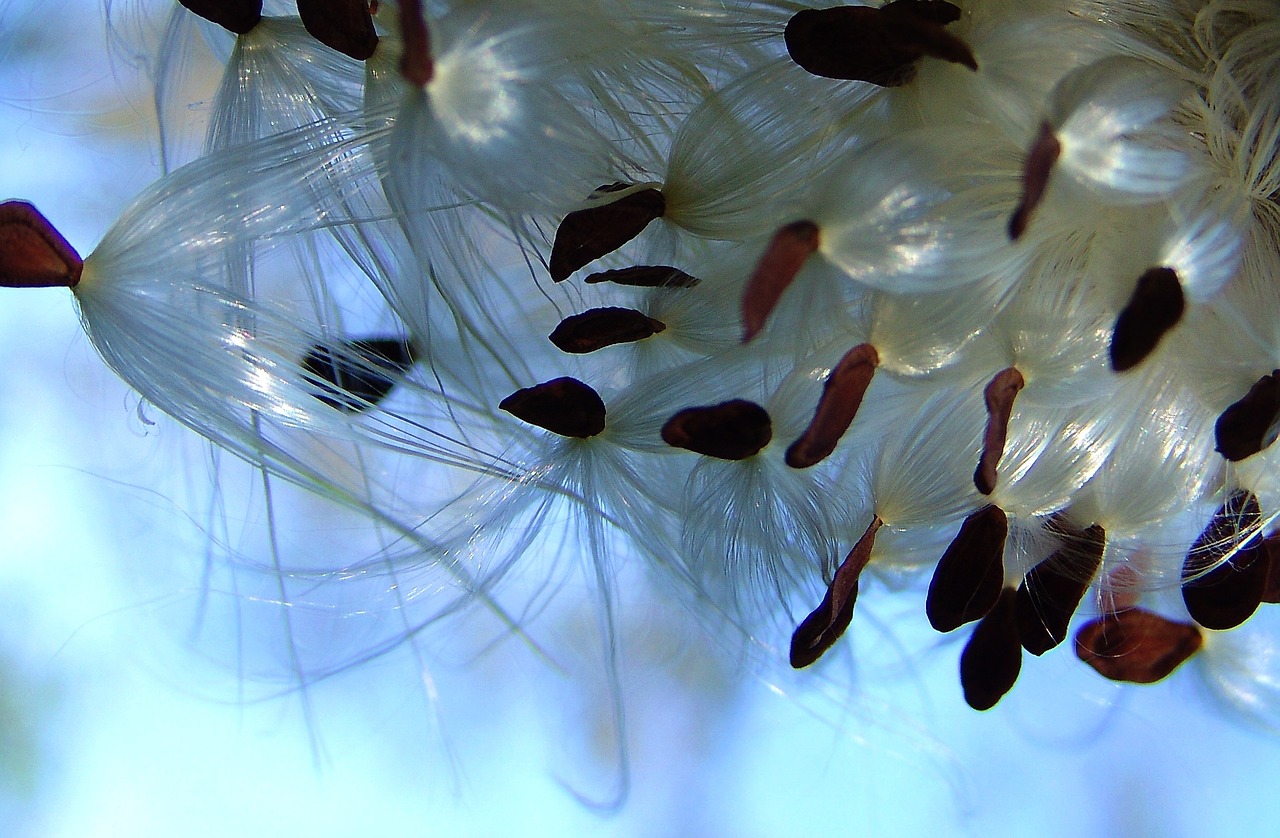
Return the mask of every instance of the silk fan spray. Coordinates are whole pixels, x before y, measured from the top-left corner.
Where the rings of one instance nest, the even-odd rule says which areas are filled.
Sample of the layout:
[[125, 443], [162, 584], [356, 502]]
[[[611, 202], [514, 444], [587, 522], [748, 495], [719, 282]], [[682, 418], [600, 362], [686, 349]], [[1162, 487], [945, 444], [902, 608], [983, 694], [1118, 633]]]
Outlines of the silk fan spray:
[[[94, 347], [147, 402], [274, 479], [308, 490], [360, 517], [379, 546], [300, 562], [273, 538], [262, 566], [286, 612], [322, 592], [382, 588], [399, 628], [342, 661], [289, 660], [300, 683], [391, 648], [468, 608], [488, 608], [517, 634], [525, 625], [501, 594], [537, 548], [576, 550], [596, 601], [607, 669], [612, 667], [616, 567], [640, 559], [681, 587], [700, 616], [738, 634], [756, 659], [827, 668], [857, 627], [857, 596], [915, 597], [938, 633], [967, 632], [957, 667], [965, 702], [987, 711], [1013, 688], [1024, 660], [1063, 645], [1102, 677], [1126, 683], [1199, 676], [1225, 704], [1265, 724], [1276, 724], [1275, 640], [1253, 614], [1280, 599], [1278, 436], [1280, 409], [1280, 10], [1272, 0], [895, 0], [885, 5], [828, 6], [803, 0], [346, 2], [184, 2], [171, 8], [153, 68], [166, 175], [142, 192], [85, 259], [34, 206], [15, 199], [0, 207], [0, 285], [70, 287]], [[226, 69], [198, 142], [185, 122], [183, 56], [198, 47], [224, 56]]]

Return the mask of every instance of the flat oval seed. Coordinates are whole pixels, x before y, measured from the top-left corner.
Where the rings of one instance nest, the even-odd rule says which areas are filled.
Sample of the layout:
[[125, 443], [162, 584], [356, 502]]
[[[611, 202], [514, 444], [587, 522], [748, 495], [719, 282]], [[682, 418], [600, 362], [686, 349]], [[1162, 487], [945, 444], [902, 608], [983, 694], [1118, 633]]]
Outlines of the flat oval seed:
[[982, 618], [995, 606], [1003, 587], [1003, 550], [1008, 531], [1006, 515], [998, 506], [989, 505], [967, 517], [936, 567], [930, 585], [926, 602], [926, 613], [931, 624], [938, 632], [949, 632], [968, 622]]
[[1025, 380], [1020, 371], [1013, 366], [997, 373], [985, 388], [984, 395], [988, 416], [984, 437], [983, 447], [979, 462], [974, 474], [975, 487], [983, 494], [991, 494], [996, 484], [998, 463], [1003, 454], [1007, 439], [1008, 425], [1016, 396], [1025, 385]]
[[[1236, 627], [1253, 615], [1265, 596], [1270, 563], [1260, 534], [1261, 512], [1257, 497], [1251, 492], [1234, 492], [1222, 506], [1191, 548], [1184, 563], [1182, 595], [1189, 614], [1199, 624], [1212, 630], [1227, 630]], [[1201, 572], [1216, 563], [1212, 570]]]
[[601, 433], [605, 426], [605, 405], [596, 391], [586, 384], [571, 377], [564, 377], [519, 390], [507, 397], [500, 403], [499, 408], [526, 422], [562, 436], [585, 439]]
[[192, 12], [238, 35], [244, 35], [251, 31], [262, 18], [262, 0], [179, 0], [180, 4]]
[[768, 317], [809, 256], [819, 248], [820, 232], [818, 225], [811, 221], [798, 221], [785, 226], [776, 232], [761, 257], [744, 290], [742, 309], [744, 327], [743, 342], [749, 342], [763, 327]]
[[665, 330], [666, 325], [635, 310], [617, 307], [605, 307], [590, 310], [564, 319], [549, 336], [550, 341], [558, 348], [567, 353], [583, 354], [616, 344], [642, 340]]
[[787, 450], [785, 460], [792, 468], [807, 468], [820, 462], [833, 452], [839, 440], [852, 424], [879, 362], [878, 351], [870, 344], [860, 344], [847, 352], [828, 375], [813, 418], [804, 433]]
[[585, 278], [585, 283], [592, 284], [607, 282], [636, 287], [690, 288], [698, 284], [700, 279], [670, 266], [635, 266], [632, 267], [593, 273]]
[[[665, 214], [665, 198], [660, 190], [652, 187], [631, 191], [628, 184], [616, 184], [599, 188], [591, 198], [600, 204], [569, 213], [558, 226], [549, 262], [549, 272], [554, 281], [559, 282], [568, 278], [573, 272], [595, 260], [616, 250], [640, 234], [647, 225]], [[626, 193], [615, 199], [608, 198], [614, 192]]]
[[1026, 232], [1032, 214], [1044, 197], [1053, 168], [1061, 154], [1061, 144], [1048, 122], [1042, 122], [1037, 136], [1024, 162], [1021, 200], [1010, 220], [1009, 235], [1012, 240], [1017, 240]]
[[1112, 681], [1145, 684], [1155, 683], [1168, 676], [1202, 647], [1203, 639], [1200, 629], [1192, 624], [1175, 622], [1143, 609], [1135, 608], [1092, 620], [1080, 629], [1075, 640], [1077, 656], [1104, 677]]
[[755, 455], [770, 442], [772, 434], [771, 420], [764, 408], [750, 401], [737, 399], [711, 406], [689, 408], [678, 412], [665, 423], [661, 432], [662, 438], [667, 444], [707, 456], [730, 460], [741, 460]]
[[1021, 669], [1022, 653], [1016, 616], [1016, 596], [1013, 588], [1004, 588], [995, 606], [978, 624], [967, 642], [960, 661], [960, 677], [965, 700], [975, 710], [984, 711], [993, 707], [1013, 688]]
[[398, 377], [406, 373], [414, 364], [413, 350], [409, 343], [399, 338], [372, 338], [345, 342], [343, 352], [337, 353], [323, 345], [314, 345], [302, 361], [302, 368], [320, 383], [316, 398], [331, 407], [346, 412], [360, 412], [378, 403], [390, 393]]
[[1120, 372], [1133, 368], [1151, 354], [1165, 334], [1179, 322], [1185, 310], [1185, 298], [1176, 272], [1172, 268], [1158, 267], [1147, 270], [1139, 279], [1133, 294], [1128, 303], [1118, 316], [1110, 347], [1110, 357], [1113, 370]]
[[943, 30], [944, 23], [959, 18], [959, 9], [948, 3], [900, 0], [885, 7], [846, 6], [824, 9], [808, 9], [795, 13], [784, 29], [784, 40], [791, 59], [812, 75], [836, 79], [865, 81], [885, 87], [901, 86], [912, 80], [916, 73], [916, 62], [927, 55], [977, 70], [977, 63], [970, 48], [961, 40]]
[[1017, 610], [1018, 632], [1022, 647], [1032, 654], [1038, 656], [1062, 643], [1066, 638], [1070, 621], [1101, 566], [1106, 542], [1105, 530], [1101, 526], [1093, 525], [1084, 531], [1063, 532], [1068, 542], [1028, 573], [1017, 590]]
[[321, 43], [358, 61], [363, 61], [372, 56], [378, 42], [367, 0], [297, 0], [298, 13], [307, 32]]
[[1277, 421], [1280, 417], [1280, 370], [1275, 370], [1272, 374], [1262, 376], [1250, 389], [1244, 397], [1227, 408], [1219, 417], [1215, 424], [1216, 450], [1228, 460], [1233, 462], [1242, 460], [1270, 446], [1277, 437]]
[[862, 536], [840, 565], [820, 605], [803, 620], [793, 634], [790, 650], [790, 665], [797, 669], [807, 667], [819, 659], [840, 637], [850, 625], [858, 591], [859, 578], [870, 559], [876, 535], [884, 522], [876, 515]]
[[0, 204], [0, 287], [20, 288], [43, 287], [73, 287], [79, 282], [83, 269], [83, 260], [70, 244], [32, 204], [20, 201], [10, 201]]

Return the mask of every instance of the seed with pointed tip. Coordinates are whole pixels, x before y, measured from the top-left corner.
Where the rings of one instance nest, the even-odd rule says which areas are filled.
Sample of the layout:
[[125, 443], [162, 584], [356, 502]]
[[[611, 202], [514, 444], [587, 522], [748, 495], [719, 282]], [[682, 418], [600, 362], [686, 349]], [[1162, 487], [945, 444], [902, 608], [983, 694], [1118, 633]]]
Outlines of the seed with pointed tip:
[[20, 288], [41, 287], [75, 287], [82, 275], [83, 260], [70, 244], [32, 204], [21, 201], [11, 201], [0, 204], [0, 287]]
[[585, 354], [616, 344], [642, 340], [665, 330], [666, 325], [635, 310], [617, 307], [604, 307], [590, 310], [564, 319], [549, 336], [550, 341], [558, 348], [567, 353]]
[[662, 438], [667, 444], [707, 456], [728, 460], [742, 460], [755, 455], [771, 441], [772, 429], [770, 417], [762, 406], [746, 400], [736, 399], [711, 406], [687, 408], [678, 412], [665, 423], [661, 432]]
[[307, 32], [323, 44], [358, 61], [363, 61], [372, 56], [378, 42], [367, 0], [297, 0], [298, 13]]
[[1172, 268], [1158, 267], [1148, 270], [1140, 277], [1130, 300], [1118, 316], [1110, 347], [1112, 369], [1120, 373], [1136, 366], [1153, 352], [1165, 334], [1179, 322], [1185, 310], [1185, 299], [1177, 273]]
[[798, 221], [786, 225], [776, 232], [762, 255], [745, 288], [742, 304], [744, 331], [742, 341], [749, 342], [762, 329], [767, 319], [808, 258], [820, 246], [820, 228], [813, 221]]
[[251, 31], [262, 18], [262, 0], [179, 0], [179, 3], [190, 11], [238, 35], [244, 35]]
[[817, 661], [840, 637], [850, 625], [858, 591], [859, 578], [870, 559], [876, 535], [884, 522], [876, 515], [862, 536], [840, 565], [820, 605], [801, 622], [793, 634], [790, 650], [790, 665], [797, 669], [806, 667]]
[[1261, 511], [1257, 496], [1250, 492], [1237, 491], [1228, 498], [1193, 545], [1184, 562], [1182, 595], [1189, 614], [1199, 624], [1212, 630], [1227, 630], [1240, 625], [1256, 611], [1265, 595], [1270, 564], [1260, 532]]
[[1278, 435], [1277, 421], [1280, 417], [1280, 370], [1275, 370], [1272, 374], [1263, 376], [1253, 385], [1245, 396], [1224, 410], [1215, 423], [1216, 450], [1228, 460], [1234, 462], [1242, 460], [1270, 446]]
[[406, 373], [414, 364], [412, 347], [401, 338], [372, 338], [344, 342], [340, 352], [319, 344], [312, 347], [302, 362], [302, 368], [318, 381], [317, 399], [329, 406], [345, 412], [360, 412], [378, 403], [388, 395], [399, 377]]
[[1022, 197], [1009, 222], [1009, 235], [1012, 240], [1017, 240], [1025, 233], [1033, 213], [1044, 197], [1053, 168], [1061, 154], [1062, 148], [1049, 122], [1043, 122], [1024, 163], [1022, 178]]
[[1192, 624], [1172, 621], [1144, 609], [1134, 608], [1092, 620], [1081, 628], [1075, 639], [1077, 656], [1105, 678], [1113, 681], [1144, 684], [1155, 683], [1168, 676], [1202, 647], [1203, 639], [1200, 629]]
[[792, 468], [807, 468], [820, 462], [833, 452], [839, 440], [852, 424], [879, 362], [878, 351], [870, 344], [860, 344], [847, 352], [828, 375], [813, 418], [803, 434], [787, 450], [785, 460]]
[[606, 282], [636, 287], [690, 288], [698, 284], [700, 279], [670, 266], [635, 266], [625, 268], [593, 273], [584, 278], [586, 283], [591, 284]]
[[983, 494], [992, 494], [996, 484], [998, 463], [1003, 454], [1007, 438], [1008, 427], [1015, 398], [1025, 384], [1025, 380], [1018, 368], [1010, 367], [996, 374], [985, 388], [984, 395], [988, 416], [980, 460], [974, 474], [975, 487]]
[[661, 190], [651, 187], [636, 189], [626, 183], [600, 187], [592, 196], [595, 205], [569, 213], [557, 228], [549, 263], [549, 272], [554, 281], [559, 282], [568, 278], [573, 272], [595, 260], [616, 250], [639, 235], [651, 223], [665, 214], [665, 199]]
[[975, 710], [984, 711], [993, 707], [1013, 688], [1021, 669], [1022, 655], [1016, 611], [1016, 594], [1013, 588], [1004, 588], [1000, 594], [996, 604], [978, 624], [969, 638], [960, 660], [960, 675], [965, 701]]
[[1105, 529], [1096, 524], [1084, 530], [1078, 530], [1062, 521], [1057, 521], [1050, 525], [1064, 536], [1064, 544], [1045, 560], [1037, 564], [1025, 577], [1017, 590], [1017, 615], [1019, 637], [1024, 648], [1033, 655], [1039, 656], [1062, 643], [1066, 638], [1070, 621], [1101, 566], [1106, 543]]
[[938, 632], [949, 632], [964, 624], [984, 617], [996, 604], [1003, 586], [1003, 550], [1008, 531], [1007, 516], [998, 506], [988, 505], [967, 517], [935, 568], [926, 600], [926, 613], [931, 624]]
[[429, 33], [421, 7], [421, 0], [400, 0], [399, 18], [403, 48], [400, 64], [400, 73], [405, 80], [418, 87], [425, 87], [434, 77], [434, 65], [430, 45]]
[[971, 49], [960, 39], [946, 32], [943, 27], [961, 16], [959, 8], [940, 0], [898, 0], [881, 8], [862, 6], [840, 6], [824, 9], [805, 9], [792, 16], [784, 29], [784, 42], [793, 61], [811, 74], [827, 78], [864, 81], [886, 87], [902, 86], [914, 79], [919, 59], [927, 56], [977, 69], [977, 63]]
[[525, 422], [563, 436], [584, 439], [600, 434], [605, 428], [605, 405], [597, 392], [585, 383], [570, 377], [563, 377], [517, 391], [504, 399], [498, 406]]

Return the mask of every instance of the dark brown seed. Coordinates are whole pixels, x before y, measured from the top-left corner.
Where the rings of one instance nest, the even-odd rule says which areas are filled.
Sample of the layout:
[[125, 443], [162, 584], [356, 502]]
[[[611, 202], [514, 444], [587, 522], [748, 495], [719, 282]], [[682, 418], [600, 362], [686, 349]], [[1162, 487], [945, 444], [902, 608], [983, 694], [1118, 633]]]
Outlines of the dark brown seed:
[[885, 87], [899, 86], [910, 82], [916, 74], [916, 61], [927, 56], [977, 69], [976, 59], [967, 44], [946, 32], [943, 26], [959, 17], [960, 10], [951, 4], [939, 1], [899, 0], [882, 8], [854, 6], [801, 10], [790, 19], [784, 31], [784, 38], [790, 58], [809, 73], [828, 78], [865, 81]]
[[745, 288], [742, 306], [744, 329], [743, 342], [749, 342], [763, 327], [768, 317], [809, 256], [819, 248], [820, 232], [818, 225], [810, 221], [798, 221], [785, 226], [776, 232], [759, 261]]
[[1140, 277], [1134, 292], [1128, 303], [1118, 316], [1110, 347], [1111, 364], [1114, 371], [1121, 372], [1133, 368], [1154, 351], [1162, 337], [1180, 321], [1185, 309], [1185, 298], [1176, 272], [1170, 267], [1151, 268]]
[[1200, 629], [1192, 624], [1175, 622], [1143, 609], [1134, 608], [1092, 620], [1081, 628], [1075, 639], [1077, 656], [1104, 677], [1113, 681], [1143, 684], [1155, 683], [1168, 676], [1200, 649], [1203, 639]]
[[1277, 420], [1280, 416], [1280, 370], [1275, 370], [1272, 374], [1262, 376], [1250, 389], [1244, 397], [1227, 408], [1219, 417], [1215, 425], [1216, 450], [1228, 460], [1233, 462], [1242, 460], [1270, 446], [1278, 436]]
[[1017, 590], [1017, 608], [1018, 632], [1023, 648], [1037, 657], [1062, 643], [1066, 638], [1070, 621], [1101, 566], [1106, 542], [1105, 530], [1100, 526], [1094, 525], [1082, 531], [1070, 528], [1061, 521], [1052, 525], [1064, 534], [1064, 545], [1029, 572]]
[[661, 432], [662, 439], [671, 446], [682, 448], [707, 456], [728, 460], [741, 460], [755, 455], [770, 442], [772, 434], [771, 419], [763, 407], [750, 401], [736, 399], [711, 406], [689, 408], [678, 412], [665, 423]]
[[586, 384], [571, 377], [562, 377], [532, 387], [519, 390], [504, 399], [498, 407], [526, 422], [562, 436], [585, 439], [601, 433], [605, 426], [605, 405], [596, 391]]
[[399, 17], [403, 47], [400, 65], [400, 73], [405, 80], [418, 87], [424, 87], [432, 80], [434, 73], [433, 57], [431, 53], [429, 33], [421, 8], [421, 0], [400, 0]]
[[1048, 122], [1043, 122], [1024, 163], [1022, 179], [1022, 198], [1009, 222], [1009, 235], [1012, 240], [1017, 240], [1024, 234], [1034, 211], [1044, 197], [1053, 168], [1061, 153], [1061, 145]]
[[813, 418], [804, 433], [787, 450], [785, 460], [792, 468], [807, 468], [820, 462], [833, 452], [839, 440], [852, 424], [879, 362], [878, 351], [870, 344], [860, 344], [847, 352], [832, 370], [824, 384], [824, 388]]
[[1182, 595], [1189, 614], [1199, 624], [1214, 631], [1235, 628], [1251, 616], [1264, 599], [1270, 563], [1260, 534], [1261, 512], [1257, 497], [1252, 492], [1236, 491], [1222, 506], [1189, 551], [1183, 567]]
[[589, 353], [611, 345], [642, 340], [665, 330], [665, 324], [633, 309], [614, 307], [605, 307], [590, 310], [564, 319], [549, 336], [552, 343], [566, 353], [579, 354]]
[[79, 282], [83, 269], [83, 260], [67, 241], [32, 204], [20, 201], [10, 201], [0, 204], [0, 287], [20, 288], [41, 287], [73, 287]]
[[636, 287], [690, 288], [698, 284], [701, 280], [673, 267], [667, 266], [637, 266], [594, 273], [586, 277], [585, 282], [591, 284], [606, 282]]
[[238, 35], [244, 35], [251, 31], [262, 18], [262, 0], [179, 0], [180, 4], [192, 12]]
[[984, 711], [993, 707], [1013, 688], [1021, 669], [1022, 655], [1016, 611], [1016, 596], [1013, 588], [1004, 588], [992, 610], [978, 624], [968, 640], [960, 660], [960, 675], [965, 701], [975, 710]]
[[1280, 603], [1280, 536], [1272, 535], [1264, 540], [1265, 559], [1268, 566], [1268, 572], [1263, 595], [1263, 601], [1270, 604]]
[[850, 624], [857, 595], [859, 578], [870, 559], [876, 535], [883, 523], [878, 516], [873, 518], [866, 531], [840, 565], [820, 605], [802, 621], [793, 634], [790, 650], [790, 665], [797, 669], [807, 667], [816, 661], [839, 639]]
[[314, 345], [302, 361], [302, 368], [318, 382], [317, 399], [333, 408], [347, 412], [360, 412], [378, 403], [388, 395], [399, 377], [404, 375], [414, 364], [414, 356], [411, 344], [400, 338], [373, 338], [344, 342], [341, 353], [323, 345]]
[[661, 191], [651, 187], [628, 191], [632, 186], [625, 184], [602, 186], [590, 197], [594, 205], [568, 214], [558, 226], [549, 263], [550, 276], [557, 282], [567, 279], [573, 272], [595, 260], [616, 250], [639, 235], [647, 225], [665, 214], [665, 200]]
[[297, 0], [298, 13], [307, 32], [323, 44], [358, 61], [364, 61], [372, 55], [378, 42], [367, 0]]
[[1025, 385], [1025, 380], [1020, 371], [1013, 366], [996, 374], [985, 388], [984, 395], [988, 416], [980, 460], [974, 474], [975, 485], [979, 492], [989, 495], [994, 490], [997, 478], [997, 466], [1004, 451], [1013, 404], [1018, 393]]
[[939, 632], [949, 632], [964, 624], [984, 617], [996, 604], [1003, 586], [1003, 550], [1008, 530], [1006, 515], [998, 506], [990, 505], [968, 516], [936, 567], [929, 588], [926, 604], [926, 612], [931, 625]]

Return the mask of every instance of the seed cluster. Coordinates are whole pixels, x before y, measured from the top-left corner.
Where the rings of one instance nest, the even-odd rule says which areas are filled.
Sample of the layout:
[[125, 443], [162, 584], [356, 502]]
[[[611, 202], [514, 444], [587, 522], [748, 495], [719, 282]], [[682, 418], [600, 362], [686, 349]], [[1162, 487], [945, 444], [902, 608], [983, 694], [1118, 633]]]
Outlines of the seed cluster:
[[[451, 590], [437, 617], [470, 600], [500, 610], [491, 593], [535, 540], [508, 537], [512, 526], [544, 527], [561, 504], [605, 588], [622, 542], [772, 648], [786, 625], [793, 668], [816, 664], [851, 628], [864, 579], [918, 577], [929, 624], [944, 634], [975, 623], [958, 663], [965, 701], [986, 711], [1014, 687], [1025, 651], [1039, 657], [1066, 641], [1079, 610], [1075, 654], [1106, 679], [1148, 684], [1223, 646], [1208, 635], [1243, 626], [1263, 603], [1280, 601], [1280, 483], [1275, 479], [1280, 397], [1280, 12], [1271, 0], [895, 0], [884, 5], [826, 5], [808, 0], [698, 0], [677, 4], [598, 0], [297, 1], [296, 7], [180, 0], [168, 38], [196, 19], [231, 51], [198, 158], [166, 160], [173, 170], [140, 196], [83, 262], [35, 207], [15, 201], [0, 207], [0, 285], [68, 285], [106, 361], [156, 406], [267, 472], [344, 503], [395, 535], [395, 546], [322, 578], [331, 585], [363, 572], [434, 574]], [[180, 127], [161, 109], [168, 150]]]

